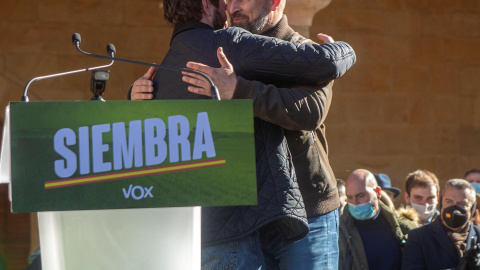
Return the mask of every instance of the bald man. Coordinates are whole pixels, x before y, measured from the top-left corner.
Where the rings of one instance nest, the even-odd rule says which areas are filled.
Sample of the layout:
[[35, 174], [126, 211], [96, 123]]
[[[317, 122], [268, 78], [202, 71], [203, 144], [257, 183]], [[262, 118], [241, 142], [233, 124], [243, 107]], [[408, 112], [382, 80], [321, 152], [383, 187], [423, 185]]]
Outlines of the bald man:
[[395, 211], [384, 204], [380, 200], [381, 196], [380, 194], [381, 188], [378, 186], [374, 176], [370, 171], [363, 169], [357, 169], [345, 180], [345, 191], [347, 199], [347, 204], [340, 219], [339, 247], [340, 251], [339, 265], [339, 269], [401, 269], [402, 250], [406, 240], [406, 236], [410, 229], [416, 228], [416, 224], [409, 220], [398, 215]]

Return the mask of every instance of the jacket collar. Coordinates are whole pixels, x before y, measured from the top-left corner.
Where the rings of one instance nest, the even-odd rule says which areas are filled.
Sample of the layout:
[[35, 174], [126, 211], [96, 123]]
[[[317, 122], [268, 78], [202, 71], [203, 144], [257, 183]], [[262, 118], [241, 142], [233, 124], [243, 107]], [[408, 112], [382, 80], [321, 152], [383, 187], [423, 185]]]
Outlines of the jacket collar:
[[176, 25], [175, 25], [173, 33], [171, 38], [170, 45], [175, 37], [179, 34], [186, 31], [193, 29], [200, 29], [198, 28], [204, 29], [208, 29], [215, 30], [211, 26], [202, 22], [196, 21], [188, 21], [186, 22], [180, 23]]
[[291, 36], [295, 35], [295, 31], [288, 25], [288, 20], [286, 16], [287, 15], [283, 15], [282, 19], [274, 26], [272, 28], [268, 29], [262, 33], [261, 34], [265, 36], [274, 37], [284, 40], [290, 40]]
[[[446, 256], [451, 256], [453, 260], [457, 260], [459, 259], [454, 247], [453, 244], [449, 238], [447, 234], [447, 230], [444, 227], [441, 221], [441, 217], [437, 217], [431, 224], [434, 233], [434, 237], [433, 237], [438, 243], [437, 247], [438, 246], [444, 249]], [[473, 230], [472, 227], [470, 228], [469, 237]], [[430, 225], [426, 225], [424, 226], [428, 226]]]

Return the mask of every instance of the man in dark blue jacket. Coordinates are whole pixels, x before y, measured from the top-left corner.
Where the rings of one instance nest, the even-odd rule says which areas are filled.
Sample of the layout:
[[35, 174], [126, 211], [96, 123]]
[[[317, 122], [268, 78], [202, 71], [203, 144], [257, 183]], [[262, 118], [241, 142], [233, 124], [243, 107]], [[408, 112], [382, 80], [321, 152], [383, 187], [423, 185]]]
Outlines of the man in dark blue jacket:
[[[324, 45], [294, 44], [271, 38], [256, 36], [246, 31], [236, 28], [214, 31], [220, 24], [216, 18], [221, 17], [225, 10], [223, 1], [173, 0], [164, 0], [164, 8], [166, 21], [175, 26], [170, 49], [162, 63], [168, 65], [182, 67], [189, 61], [201, 62], [216, 67], [221, 66], [216, 56], [218, 47], [223, 47], [223, 52], [230, 60], [238, 75], [251, 79], [260, 80], [266, 83], [325, 83], [342, 75], [355, 61], [354, 52], [348, 44], [340, 42]], [[258, 230], [266, 225], [279, 231], [286, 243], [301, 239], [309, 232], [305, 211], [287, 148], [284, 132], [281, 127], [259, 119], [255, 119], [255, 139], [257, 170], [258, 206], [240, 207], [216, 207], [202, 208], [202, 268], [207, 269], [257, 269], [263, 267], [263, 259], [258, 240]], [[153, 73], [151, 69], [146, 78], [135, 83], [132, 92], [132, 100], [139, 85], [154, 90], [153, 95], [155, 99], [180, 99], [207, 98], [187, 91], [188, 85], [181, 80], [181, 74], [160, 70], [155, 74], [152, 86], [148, 81]], [[202, 10], [201, 18], [187, 15], [195, 14], [195, 10]], [[147, 94], [146, 98], [152, 98]]]
[[[188, 67], [205, 73], [215, 82], [223, 99], [249, 99], [253, 100], [254, 116], [283, 128], [292, 159], [308, 218], [310, 233], [303, 239], [293, 243], [284, 242], [274, 228], [270, 230], [262, 230], [261, 238], [267, 269], [338, 269], [338, 209], [340, 200], [336, 186], [336, 179], [329, 163], [325, 122], [333, 96], [333, 81], [324, 84], [306, 85], [296, 85], [277, 83], [273, 85], [250, 80], [236, 75], [234, 69], [225, 57], [221, 55], [222, 68], [213, 68], [200, 63], [188, 63]], [[290, 27], [284, 11], [286, 0], [277, 1], [263, 0], [228, 0], [227, 9], [231, 19], [231, 25], [240, 27], [253, 33], [276, 38], [291, 42], [306, 43], [313, 43], [313, 41], [302, 36]], [[184, 81], [191, 83], [189, 90], [195, 93], [210, 95], [210, 88], [208, 82], [191, 73], [192, 77], [184, 76]], [[334, 42], [332, 38], [323, 34], [317, 34], [318, 38], [325, 43]]]
[[404, 249], [402, 264], [402, 269], [452, 269], [457, 267], [464, 256], [473, 245], [480, 242], [480, 228], [471, 224], [472, 209], [474, 209], [476, 198], [474, 189], [468, 181], [461, 179], [453, 179], [448, 181], [442, 191], [441, 204], [441, 212], [440, 217], [436, 219], [431, 223], [410, 231], [408, 239]]

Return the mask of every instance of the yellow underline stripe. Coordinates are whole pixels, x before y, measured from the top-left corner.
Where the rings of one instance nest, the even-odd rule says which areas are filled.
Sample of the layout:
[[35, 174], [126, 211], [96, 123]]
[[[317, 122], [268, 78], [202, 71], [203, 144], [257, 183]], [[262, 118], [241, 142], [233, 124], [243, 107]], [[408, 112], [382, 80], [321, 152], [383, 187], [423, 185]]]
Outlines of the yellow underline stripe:
[[87, 177], [79, 179], [75, 179], [62, 181], [49, 181], [45, 182], [45, 188], [50, 188], [59, 187], [67, 185], [71, 185], [75, 184], [77, 185], [88, 184], [91, 182], [103, 181], [114, 180], [118, 178], [137, 177], [149, 174], [154, 174], [165, 173], [170, 171], [181, 170], [189, 170], [194, 169], [200, 167], [207, 166], [222, 165], [226, 163], [226, 159], [221, 159], [217, 160], [192, 163], [182, 164], [171, 166], [171, 165], [153, 168], [133, 171], [129, 171], [104, 175]]

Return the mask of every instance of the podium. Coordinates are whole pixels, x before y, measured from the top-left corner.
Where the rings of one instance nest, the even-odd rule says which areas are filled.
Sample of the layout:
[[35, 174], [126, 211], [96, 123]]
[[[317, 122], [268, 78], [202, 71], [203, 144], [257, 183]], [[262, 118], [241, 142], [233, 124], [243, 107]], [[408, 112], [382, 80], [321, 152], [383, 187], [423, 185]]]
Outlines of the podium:
[[249, 205], [257, 203], [253, 130], [253, 118], [251, 101], [157, 101], [141, 102], [121, 101], [99, 102], [46, 102], [12, 103], [6, 109], [0, 160], [0, 183], [9, 183], [9, 194], [13, 212], [38, 212], [42, 268], [51, 270], [80, 269], [200, 269], [201, 239], [201, 206]]

